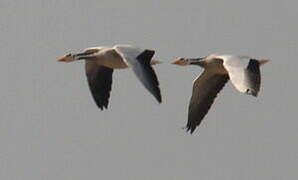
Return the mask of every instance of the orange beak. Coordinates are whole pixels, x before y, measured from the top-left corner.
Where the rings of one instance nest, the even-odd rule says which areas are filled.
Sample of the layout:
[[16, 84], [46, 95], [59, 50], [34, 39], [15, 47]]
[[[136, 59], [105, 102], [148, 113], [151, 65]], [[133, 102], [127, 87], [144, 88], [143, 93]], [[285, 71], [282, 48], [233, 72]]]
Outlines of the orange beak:
[[150, 62], [151, 65], [162, 64], [162, 62], [157, 60], [152, 59]]
[[189, 65], [188, 64], [186, 60], [182, 58], [179, 58], [170, 63], [173, 64], [183, 66]]
[[180, 59], [175, 59], [177, 60], [172, 61], [171, 64], [176, 64], [177, 66], [180, 62]]
[[67, 59], [71, 58], [71, 54], [69, 54], [71, 53], [67, 54], [61, 57], [56, 61], [60, 62], [67, 62]]

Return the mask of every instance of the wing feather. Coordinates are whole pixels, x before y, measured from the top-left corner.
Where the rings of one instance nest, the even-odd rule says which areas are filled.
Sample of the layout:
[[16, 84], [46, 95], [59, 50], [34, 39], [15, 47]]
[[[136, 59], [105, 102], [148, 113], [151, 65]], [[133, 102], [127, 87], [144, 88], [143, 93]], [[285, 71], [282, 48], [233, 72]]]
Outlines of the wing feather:
[[256, 97], [260, 89], [261, 76], [260, 75], [259, 63], [257, 60], [249, 59], [248, 59], [247, 59], [225, 58], [223, 64], [226, 70], [227, 70], [232, 83], [237, 90], [243, 93], [250, 94]]
[[162, 100], [159, 85], [158, 79], [154, 70], [150, 64], [150, 62], [155, 52], [152, 50], [143, 50], [129, 46], [115, 46], [115, 50], [119, 53], [126, 63], [132, 68], [134, 72], [137, 77], [148, 91], [156, 98], [160, 104]]
[[86, 60], [85, 62], [85, 66], [86, 74], [90, 91], [94, 100], [97, 105], [101, 110], [106, 109], [108, 108], [110, 93], [112, 85], [112, 79], [113, 69], [103, 66], [98, 66], [95, 61], [90, 61]]
[[229, 79], [229, 75], [224, 75], [214, 74], [205, 70], [194, 82], [193, 85], [193, 90], [191, 99], [189, 105], [188, 119], [187, 126], [187, 131], [190, 131], [190, 133], [193, 133], [197, 126], [199, 126], [205, 116], [209, 110], [215, 99], [217, 95], [224, 86]]

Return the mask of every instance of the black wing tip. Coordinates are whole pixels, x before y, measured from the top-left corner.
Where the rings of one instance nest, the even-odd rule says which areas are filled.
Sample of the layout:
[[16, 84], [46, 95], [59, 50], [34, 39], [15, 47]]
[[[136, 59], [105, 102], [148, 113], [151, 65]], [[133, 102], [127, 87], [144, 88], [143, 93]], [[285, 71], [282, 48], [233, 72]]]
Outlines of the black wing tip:
[[96, 104], [98, 108], [102, 111], [106, 109], [108, 109], [108, 102], [106, 103], [100, 103], [95, 101]]
[[158, 80], [156, 75], [155, 74], [156, 80], [156, 85], [152, 93], [160, 105], [161, 102], [162, 104], [162, 99], [161, 90], [160, 89]]
[[186, 132], [192, 134], [194, 134], [192, 133], [196, 130], [197, 126], [200, 126], [198, 124], [194, 123], [193, 123], [190, 121], [189, 120], [186, 126]]
[[156, 95], [155, 96], [155, 97], [159, 104], [163, 103], [162, 102], [162, 98], [160, 93]]
[[187, 122], [186, 129], [187, 129], [186, 132], [190, 132], [188, 133], [193, 134], [194, 132], [197, 128], [198, 127], [199, 127], [202, 121], [201, 119], [199, 122], [198, 122], [191, 120], [193, 119], [188, 119], [188, 124]]
[[258, 95], [258, 91], [251, 89], [247, 89], [245, 93], [249, 95], [251, 95], [255, 97], [259, 96]]
[[106, 110], [107, 109], [109, 108], [105, 106], [98, 106], [98, 108], [102, 111]]
[[162, 97], [160, 93], [158, 94], [153, 94], [153, 95], [160, 105], [162, 102]]
[[195, 132], [196, 126], [193, 126], [187, 125], [186, 130], [187, 128], [186, 132], [190, 132], [188, 133], [193, 134], [194, 130]]

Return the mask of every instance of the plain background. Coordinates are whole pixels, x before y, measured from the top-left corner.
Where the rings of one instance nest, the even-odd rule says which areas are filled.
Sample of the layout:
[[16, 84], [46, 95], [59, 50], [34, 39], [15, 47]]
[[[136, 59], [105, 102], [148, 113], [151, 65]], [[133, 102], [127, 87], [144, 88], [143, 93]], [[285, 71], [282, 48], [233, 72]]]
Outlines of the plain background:
[[[298, 177], [297, 85], [298, 13], [297, 8], [298, 4], [295, 0], [249, 1], [230, 0], [222, 1], [190, 1], [172, 0], [160, 1], [128, 0], [118, 1], [106, 0], [83, 1], [77, 0], [0, 0], [0, 55], [1, 59], [0, 74], [1, 89], [0, 100], [0, 180], [79, 180], [83, 179], [164, 180], [200, 179], [243, 180], [267, 179], [271, 180], [294, 179]], [[190, 99], [193, 79], [203, 71], [197, 67], [180, 67], [168, 64], [177, 57], [202, 57], [214, 52], [247, 55], [257, 58], [267, 58], [272, 60], [262, 68], [262, 87], [258, 98], [238, 93], [229, 82], [216, 100], [212, 108], [197, 131], [192, 135], [187, 134], [183, 128], [186, 124], [188, 100]], [[76, 52], [89, 46], [120, 44], [136, 45], [140, 47], [157, 49], [155, 57], [165, 63], [155, 67], [160, 80], [163, 98], [163, 103], [159, 105], [155, 100], [142, 86], [130, 70], [119, 70], [114, 73], [114, 80], [109, 109], [101, 112], [94, 103], [89, 92], [84, 71], [84, 62], [79, 62], [68, 64], [55, 62], [57, 58], [69, 52]]]

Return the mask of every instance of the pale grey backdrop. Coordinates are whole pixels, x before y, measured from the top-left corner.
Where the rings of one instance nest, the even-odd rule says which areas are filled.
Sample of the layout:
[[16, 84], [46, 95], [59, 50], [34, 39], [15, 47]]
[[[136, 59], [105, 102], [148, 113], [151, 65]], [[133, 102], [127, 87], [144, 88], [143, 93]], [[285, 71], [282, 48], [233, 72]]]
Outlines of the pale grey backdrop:
[[[79, 180], [83, 179], [164, 180], [202, 179], [241, 180], [266, 179], [270, 180], [293, 179], [298, 178], [297, 83], [297, 51], [298, 47], [297, 2], [293, 0], [275, 1], [241, 1], [237, 0], [217, 1], [184, 1], [178, 0], [156, 1], [132, 0], [123, 1], [35, 0], [0, 0], [0, 55], [1, 59], [0, 74], [1, 87], [0, 102], [1, 119], [0, 124], [0, 180]], [[181, 67], [170, 65], [170, 61], [179, 56], [196, 57], [204, 56], [212, 52], [231, 53], [252, 56], [256, 58], [268, 58], [273, 60], [262, 69], [263, 79], [261, 91], [258, 98], [238, 93], [229, 83], [217, 99], [213, 107], [198, 130], [191, 136], [182, 129], [186, 123], [188, 101], [191, 94], [192, 80], [203, 71], [197, 67]], [[156, 68], [162, 88], [163, 102], [160, 106], [151, 95], [146, 91], [129, 70], [118, 71], [114, 73], [114, 81], [109, 110], [102, 112], [98, 110], [91, 98], [84, 75], [83, 62], [68, 64], [55, 62], [58, 57], [68, 52], [73, 52], [89, 46], [102, 45], [112, 45], [118, 43], [127, 43], [146, 48], [156, 48], [156, 58], [166, 62]]]

